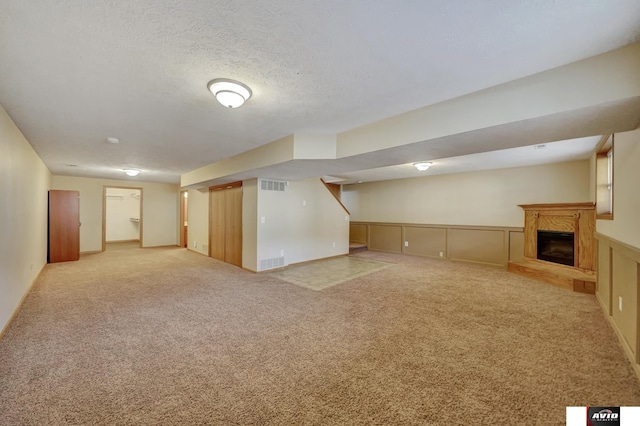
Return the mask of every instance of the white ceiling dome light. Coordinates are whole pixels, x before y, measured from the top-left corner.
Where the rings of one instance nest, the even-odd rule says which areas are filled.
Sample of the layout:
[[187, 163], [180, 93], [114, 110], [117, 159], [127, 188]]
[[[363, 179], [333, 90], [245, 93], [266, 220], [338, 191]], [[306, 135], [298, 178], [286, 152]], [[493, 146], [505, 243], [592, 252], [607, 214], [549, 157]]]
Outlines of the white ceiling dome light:
[[137, 176], [140, 172], [140, 170], [134, 169], [126, 169], [122, 170], [124, 171], [126, 175], [133, 177]]
[[247, 100], [251, 97], [252, 92], [250, 88], [241, 82], [229, 79], [214, 79], [208, 83], [207, 87], [220, 103], [224, 106], [230, 108], [236, 108], [241, 106]]
[[432, 165], [432, 163], [430, 162], [419, 162], [413, 164], [416, 168], [417, 170], [421, 171], [425, 171], [429, 169]]

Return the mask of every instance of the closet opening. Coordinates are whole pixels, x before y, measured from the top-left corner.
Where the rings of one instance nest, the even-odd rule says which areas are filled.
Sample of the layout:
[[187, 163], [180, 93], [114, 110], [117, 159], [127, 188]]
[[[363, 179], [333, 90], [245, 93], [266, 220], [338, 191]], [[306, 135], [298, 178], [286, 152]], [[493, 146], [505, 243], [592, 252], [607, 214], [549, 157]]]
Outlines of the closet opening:
[[103, 190], [103, 221], [102, 244], [102, 251], [109, 250], [122, 250], [142, 247], [142, 188], [132, 187], [109, 187], [105, 186]]

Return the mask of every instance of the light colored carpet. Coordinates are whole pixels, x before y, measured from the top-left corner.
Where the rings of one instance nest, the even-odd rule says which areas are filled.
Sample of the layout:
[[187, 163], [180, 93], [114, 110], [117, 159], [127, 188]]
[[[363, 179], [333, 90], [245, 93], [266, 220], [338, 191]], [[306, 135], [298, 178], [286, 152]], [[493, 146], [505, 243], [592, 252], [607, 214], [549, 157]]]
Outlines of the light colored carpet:
[[392, 266], [393, 264], [389, 263], [349, 256], [342, 256], [329, 259], [325, 259], [298, 265], [292, 265], [282, 270], [271, 272], [269, 274], [277, 278], [296, 285], [316, 291], [320, 291], [333, 286]]
[[248, 425], [417, 424], [449, 425], [476, 424], [564, 424], [566, 405], [640, 405], [640, 384], [593, 296], [570, 292], [495, 269], [421, 258], [369, 252], [357, 253], [358, 258], [397, 264], [317, 292], [288, 283], [268, 274], [253, 274], [183, 249], [133, 249], [83, 256], [79, 262], [48, 265], [0, 344], [0, 421], [3, 425], [48, 424], [190, 424]]

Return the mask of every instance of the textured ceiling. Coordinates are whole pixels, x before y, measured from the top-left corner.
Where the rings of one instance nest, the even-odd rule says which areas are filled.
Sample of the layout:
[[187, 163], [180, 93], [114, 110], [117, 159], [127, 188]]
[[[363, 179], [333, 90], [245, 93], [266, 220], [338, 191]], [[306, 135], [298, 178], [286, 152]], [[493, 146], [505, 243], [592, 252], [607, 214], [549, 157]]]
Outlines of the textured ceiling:
[[[120, 169], [129, 167], [143, 169], [140, 180], [178, 183], [181, 174], [297, 132], [334, 133], [593, 56], [640, 40], [640, 2], [634, 0], [512, 1], [352, 1], [336, 0], [293, 2], [285, 0], [252, 1], [144, 0], [127, 1], [101, 0], [16, 1], [0, 0], [0, 101], [53, 173], [123, 179]], [[233, 111], [221, 107], [206, 89], [207, 81], [222, 77], [237, 79], [249, 85], [255, 95], [241, 108]], [[105, 141], [108, 136], [120, 137], [121, 143], [113, 146]]]

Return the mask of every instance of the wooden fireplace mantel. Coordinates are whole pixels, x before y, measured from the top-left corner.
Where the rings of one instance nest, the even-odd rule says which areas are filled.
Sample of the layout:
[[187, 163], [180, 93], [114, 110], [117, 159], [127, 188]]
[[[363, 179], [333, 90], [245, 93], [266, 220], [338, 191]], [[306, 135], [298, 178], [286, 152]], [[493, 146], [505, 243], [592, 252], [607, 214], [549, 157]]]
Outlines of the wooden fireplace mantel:
[[[524, 260], [527, 269], [535, 269], [537, 264], [539, 270], [557, 270], [566, 278], [575, 274], [573, 289], [576, 289], [575, 279], [584, 284], [585, 278], [593, 276], [593, 285], [595, 289], [595, 204], [591, 202], [578, 203], [528, 204], [519, 205], [524, 211], [525, 215], [524, 238]], [[574, 236], [574, 255], [575, 263], [574, 267], [556, 264], [537, 259], [537, 236], [539, 231], [573, 232]], [[520, 273], [524, 266], [515, 264], [509, 266], [509, 270]], [[543, 281], [558, 285], [560, 281], [563, 287], [567, 287], [566, 279], [555, 282], [552, 278]]]
[[595, 242], [594, 236], [595, 230], [595, 203], [558, 203], [556, 204], [539, 204], [519, 205], [525, 212], [524, 241], [524, 257], [535, 260], [537, 256], [537, 230], [569, 232], [574, 232], [574, 247], [576, 263], [574, 267], [590, 271], [595, 271], [595, 252], [594, 248]]
[[538, 204], [525, 204], [517, 205], [526, 211], [529, 210], [561, 210], [574, 209], [578, 210], [583, 209], [589, 210], [591, 209], [595, 209], [595, 204], [591, 202], [584, 202], [580, 203], [560, 203]]

